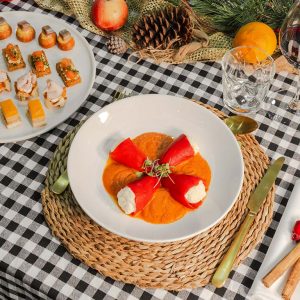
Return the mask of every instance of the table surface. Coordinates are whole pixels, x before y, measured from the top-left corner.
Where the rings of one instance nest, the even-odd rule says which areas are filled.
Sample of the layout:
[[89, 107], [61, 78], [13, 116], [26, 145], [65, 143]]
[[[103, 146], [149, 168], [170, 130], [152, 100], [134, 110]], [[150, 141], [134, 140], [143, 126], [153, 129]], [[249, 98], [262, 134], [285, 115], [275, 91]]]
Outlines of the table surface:
[[[281, 155], [286, 157], [285, 165], [276, 182], [277, 186], [274, 218], [262, 241], [243, 263], [233, 272], [223, 288], [217, 289], [210, 285], [206, 287], [178, 292], [170, 292], [165, 290], [143, 289], [104, 277], [71, 256], [56, 238], [52, 236], [43, 216], [40, 194], [42, 190], [48, 164], [58, 143], [84, 116], [89, 116], [112, 101], [112, 95], [116, 89], [124, 89], [135, 94], [157, 93], [181, 96], [198, 100], [209, 104], [227, 113], [222, 102], [221, 70], [219, 63], [203, 63], [185, 64], [176, 66], [165, 64], [156, 65], [148, 61], [137, 63], [128, 62], [128, 53], [121, 56], [111, 55], [106, 51], [105, 39], [82, 29], [74, 19], [58, 13], [51, 13], [65, 20], [80, 31], [92, 47], [97, 62], [96, 79], [91, 93], [84, 105], [65, 122], [53, 130], [39, 137], [21, 142], [0, 145], [0, 299], [206, 299], [245, 299], [270, 243], [296, 180], [300, 175], [300, 117], [287, 112], [284, 107], [290, 101], [295, 89], [295, 79], [285, 73], [276, 74], [269, 95], [270, 99], [276, 99], [274, 109], [277, 116], [274, 120], [268, 106], [254, 116], [260, 124], [255, 136], [270, 158], [274, 159]], [[0, 5], [1, 11], [20, 10], [37, 11], [45, 14], [49, 13], [37, 7], [33, 0], [25, 1], [14, 1]]]

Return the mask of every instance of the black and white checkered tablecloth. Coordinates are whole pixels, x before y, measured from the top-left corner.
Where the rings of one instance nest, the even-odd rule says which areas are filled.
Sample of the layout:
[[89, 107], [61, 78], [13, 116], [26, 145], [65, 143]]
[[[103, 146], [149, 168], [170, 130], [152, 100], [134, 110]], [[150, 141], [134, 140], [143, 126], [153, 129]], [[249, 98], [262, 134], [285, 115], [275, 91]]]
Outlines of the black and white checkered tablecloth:
[[[280, 89], [286, 90], [281, 93], [269, 94], [272, 99], [276, 97], [275, 106], [276, 120], [271, 120], [269, 111], [263, 110], [254, 117], [260, 124], [256, 137], [271, 159], [284, 155], [287, 160], [277, 182], [277, 187], [274, 219], [262, 242], [234, 272], [224, 288], [216, 290], [210, 285], [205, 288], [176, 292], [169, 292], [165, 290], [142, 289], [104, 277], [72, 257], [51, 233], [46, 224], [42, 212], [40, 192], [42, 191], [47, 166], [59, 141], [85, 116], [89, 116], [111, 101], [113, 92], [117, 89], [121, 89], [138, 94], [155, 93], [177, 95], [200, 100], [227, 112], [223, 107], [220, 64], [216, 63], [199, 63], [174, 66], [165, 64], [155, 65], [146, 60], [136, 64], [127, 61], [128, 53], [121, 57], [107, 53], [104, 43], [104, 39], [85, 30], [78, 26], [78, 22], [59, 13], [52, 13], [58, 17], [62, 18], [80, 31], [92, 47], [97, 63], [97, 76], [91, 93], [84, 105], [65, 122], [53, 130], [39, 137], [14, 144], [0, 144], [0, 299], [191, 299], [244, 299], [263, 260], [296, 180], [300, 175], [300, 117], [291, 114], [285, 110], [284, 103], [290, 101], [295, 89], [295, 83], [291, 77], [276, 75], [272, 88], [273, 91]], [[15, 1], [0, 4], [1, 11], [18, 10], [25, 10], [49, 13], [38, 8], [32, 0], [26, 1]]]

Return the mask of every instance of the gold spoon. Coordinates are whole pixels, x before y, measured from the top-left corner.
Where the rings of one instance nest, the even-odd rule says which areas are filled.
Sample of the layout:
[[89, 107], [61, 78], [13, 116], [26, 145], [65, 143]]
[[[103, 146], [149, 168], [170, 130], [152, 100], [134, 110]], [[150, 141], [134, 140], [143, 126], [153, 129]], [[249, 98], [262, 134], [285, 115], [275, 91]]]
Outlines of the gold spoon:
[[258, 128], [258, 124], [256, 121], [249, 117], [243, 116], [233, 116], [226, 118], [224, 121], [226, 125], [230, 128], [234, 135], [245, 134], [246, 134], [250, 133], [254, 131]]
[[[242, 116], [233, 116], [226, 118], [224, 121], [226, 125], [230, 128], [234, 135], [243, 134], [247, 134], [252, 132], [258, 128], [258, 125], [256, 121], [248, 117]], [[66, 169], [59, 177], [51, 187], [51, 191], [56, 194], [60, 194], [63, 193], [69, 184], [68, 174]]]

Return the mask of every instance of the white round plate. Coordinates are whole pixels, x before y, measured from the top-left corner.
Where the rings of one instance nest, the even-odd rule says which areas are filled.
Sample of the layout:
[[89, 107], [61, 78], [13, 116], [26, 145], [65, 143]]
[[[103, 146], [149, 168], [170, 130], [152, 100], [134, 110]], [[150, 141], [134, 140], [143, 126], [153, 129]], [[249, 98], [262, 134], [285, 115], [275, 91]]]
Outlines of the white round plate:
[[[0, 101], [11, 98], [17, 106], [21, 116], [22, 121], [22, 125], [13, 129], [7, 129], [0, 117], [0, 143], [14, 142], [31, 138], [39, 135], [48, 131], [64, 121], [69, 117], [83, 104], [90, 92], [95, 78], [95, 61], [93, 53], [88, 43], [80, 33], [64, 21], [49, 15], [30, 12], [18, 11], [0, 13], [11, 26], [14, 31], [10, 37], [0, 42], [1, 53], [0, 54], [0, 69], [7, 71], [6, 65], [2, 55], [2, 49], [10, 43], [19, 45], [23, 57], [26, 64], [26, 68], [7, 73], [11, 80], [12, 91], [9, 93], [0, 93]], [[47, 125], [40, 128], [33, 128], [26, 116], [26, 106], [19, 105], [13, 86], [14, 82], [21, 76], [31, 70], [28, 60], [28, 57], [32, 52], [43, 49], [47, 57], [51, 68], [51, 74], [38, 79], [39, 97], [44, 107], [47, 120]], [[67, 95], [68, 99], [65, 107], [59, 110], [50, 110], [45, 107], [44, 103], [43, 92], [46, 87], [46, 80], [51, 79], [63, 86], [63, 83], [56, 70], [56, 62], [65, 57], [71, 58], [80, 73], [82, 79], [81, 83], [67, 89]], [[38, 44], [38, 37], [44, 25], [50, 25], [56, 33], [66, 28], [71, 33], [75, 40], [75, 47], [70, 51], [62, 51], [56, 46], [49, 49], [44, 49]], [[36, 29], [36, 36], [34, 40], [28, 43], [23, 43], [17, 40], [15, 33], [17, 27], [17, 23], [23, 20], [27, 21]]]
[[[71, 146], [68, 159], [68, 173], [72, 190], [80, 206], [94, 221], [108, 230], [116, 234], [132, 240], [150, 242], [169, 242], [188, 238], [196, 235], [206, 230], [221, 220], [233, 205], [238, 196], [242, 186], [243, 178], [243, 160], [240, 148], [234, 136], [224, 123], [210, 111], [191, 101], [178, 97], [163, 95], [140, 95], [115, 102], [103, 108], [89, 118], [76, 135]], [[102, 174], [110, 151], [125, 138], [133, 137], [146, 132], [160, 132], [176, 137], [182, 133], [187, 134], [199, 147], [201, 155], [208, 161], [212, 172], [212, 179], [208, 195], [203, 205], [198, 209], [185, 215], [182, 219], [170, 224], [157, 225], [148, 223], [142, 220], [130, 217], [122, 213], [106, 191], [102, 183]]]

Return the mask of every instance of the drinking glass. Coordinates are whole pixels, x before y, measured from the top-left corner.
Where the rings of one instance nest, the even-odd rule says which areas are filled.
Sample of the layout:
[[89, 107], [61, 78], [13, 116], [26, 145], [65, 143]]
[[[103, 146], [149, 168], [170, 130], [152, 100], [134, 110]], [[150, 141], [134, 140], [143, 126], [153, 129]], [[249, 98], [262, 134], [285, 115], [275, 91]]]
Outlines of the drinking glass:
[[300, 53], [299, 49], [300, 45], [300, 1], [298, 0], [294, 4], [291, 8], [287, 16], [282, 25], [279, 35], [279, 43], [282, 53], [291, 64], [298, 69], [297, 91], [292, 100], [289, 104], [289, 109], [295, 113], [300, 114], [300, 73], [299, 75], [300, 69]]
[[224, 104], [230, 111], [239, 114], [250, 114], [258, 111], [267, 94], [275, 72], [274, 61], [269, 55], [259, 48], [250, 46], [241, 46], [232, 49], [225, 54], [222, 60], [222, 65], [223, 75], [222, 77]]

